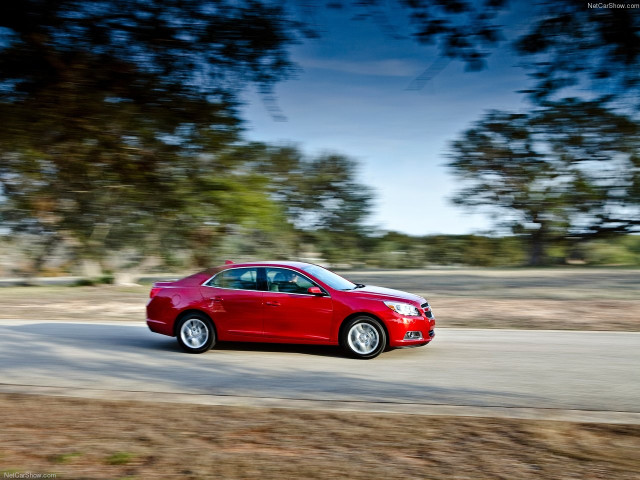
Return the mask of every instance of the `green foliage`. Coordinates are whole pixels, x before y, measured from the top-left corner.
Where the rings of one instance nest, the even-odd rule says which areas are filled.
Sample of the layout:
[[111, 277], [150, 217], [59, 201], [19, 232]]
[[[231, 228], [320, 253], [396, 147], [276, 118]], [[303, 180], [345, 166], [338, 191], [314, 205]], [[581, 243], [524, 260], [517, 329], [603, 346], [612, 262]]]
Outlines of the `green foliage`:
[[640, 17], [635, 9], [625, 8], [588, 8], [587, 3], [571, 0], [539, 1], [537, 14], [526, 30], [515, 42], [516, 51], [528, 61], [535, 83], [533, 88], [528, 91], [536, 101], [543, 101], [564, 88], [581, 86], [629, 101], [638, 103], [637, 90], [640, 86], [640, 73], [637, 66], [640, 55]]
[[437, 236], [423, 237], [423, 242], [426, 248], [426, 259], [429, 264], [438, 265], [449, 265], [453, 264], [477, 266], [518, 266], [524, 263], [525, 258], [522, 241], [516, 237], [490, 237], [474, 235], [463, 235], [451, 236], [439, 235]]
[[3, 2], [0, 8], [0, 27], [4, 33], [0, 45], [0, 117], [7, 119], [0, 132], [0, 221], [14, 233], [27, 232], [40, 240], [32, 271], [40, 271], [42, 262], [58, 244], [68, 245], [77, 262], [86, 259], [103, 262], [107, 253], [135, 246], [143, 257], [150, 252], [167, 252], [185, 244], [200, 265], [208, 260], [206, 252], [228, 223], [237, 224], [278, 213], [280, 209], [265, 199], [267, 185], [264, 176], [246, 170], [242, 157], [237, 155], [240, 138], [234, 96], [243, 84], [255, 82], [264, 90], [291, 71], [285, 48], [295, 40], [297, 29], [280, 8], [268, 2], [253, 1], [246, 5], [224, 0], [208, 5], [195, 0], [154, 2], [137, 0], [77, 1], [65, 0], [57, 2]]
[[621, 237], [605, 240], [597, 240], [592, 242], [588, 242], [584, 247], [583, 252], [585, 262], [590, 265], [640, 265], [640, 236], [630, 236]]
[[549, 103], [529, 114], [515, 114], [504, 112], [491, 112], [452, 144], [449, 167], [464, 182], [453, 201], [459, 205], [495, 211], [497, 226], [518, 235], [526, 235], [529, 240], [529, 264], [534, 265], [547, 263], [546, 248], [566, 237], [591, 237], [638, 231], [640, 227], [640, 165], [637, 159], [640, 154], [640, 126], [628, 116], [611, 111], [601, 101], [585, 102], [574, 99], [566, 99], [559, 102]]
[[172, 108], [179, 112], [181, 106], [168, 103], [171, 99], [188, 97], [200, 99], [234, 90], [239, 82], [254, 82], [266, 86], [286, 75], [291, 66], [286, 49], [297, 37], [299, 24], [289, 20], [282, 8], [270, 2], [255, 0], [248, 2], [221, 0], [209, 3], [198, 0], [106, 0], [99, 3], [87, 0], [60, 0], [53, 2], [8, 0], [0, 3], [0, 26], [5, 30], [0, 65], [5, 88], [16, 100], [49, 91], [50, 87], [61, 88], [66, 81], [79, 90], [79, 95], [90, 91], [100, 96], [109, 95], [113, 101], [129, 101], [156, 110]]
[[430, 266], [453, 265], [482, 266], [516, 266], [523, 265], [526, 259], [525, 246], [521, 238], [513, 237], [490, 237], [475, 235], [436, 235], [417, 237], [395, 232], [390, 232], [380, 237], [370, 239], [369, 254], [364, 258], [367, 266], [383, 268], [420, 268]]
[[360, 261], [366, 238], [365, 221], [370, 212], [372, 203], [372, 192], [368, 187], [356, 181], [356, 163], [347, 157], [336, 154], [327, 154], [309, 158], [298, 149], [292, 146], [276, 147], [253, 145], [254, 167], [268, 178], [270, 198], [284, 208], [284, 212], [291, 226], [298, 232], [302, 249], [308, 243], [316, 246], [327, 260], [335, 263]]
[[106, 458], [105, 463], [112, 465], [124, 465], [130, 463], [135, 457], [135, 455], [129, 452], [124, 452], [116, 452], [112, 454]]
[[[357, 13], [356, 18], [380, 20], [403, 13], [411, 19], [407, 31], [418, 43], [437, 46], [441, 56], [411, 83], [411, 88], [420, 89], [447, 65], [448, 60], [462, 60], [468, 70], [477, 70], [486, 67], [485, 59], [498, 47], [506, 45], [512, 47], [524, 66], [528, 68], [533, 82], [530, 89], [525, 90], [535, 102], [544, 102], [570, 86], [574, 92], [588, 91], [587, 98], [595, 91], [605, 96], [622, 100], [623, 106], [630, 104], [638, 105], [638, 89], [640, 85], [640, 73], [637, 67], [640, 56], [640, 18], [636, 9], [622, 8], [589, 8], [588, 3], [572, 0], [543, 0], [535, 2], [519, 2], [503, 0], [472, 1], [466, 0], [398, 0], [394, 2], [383, 2], [379, 0], [354, 1], [328, 2], [343, 7], [353, 6]], [[522, 13], [517, 17], [511, 12], [510, 25], [504, 25], [499, 15], [515, 9]], [[384, 23], [393, 37], [399, 35]]]
[[[529, 243], [526, 238], [516, 236], [492, 237], [477, 235], [436, 235], [417, 237], [394, 232], [390, 232], [380, 237], [369, 238], [370, 246], [363, 262], [369, 267], [384, 268], [420, 268], [432, 266], [516, 267], [526, 265], [529, 259]], [[572, 243], [563, 238], [548, 244], [548, 263], [559, 265], [568, 264], [591, 265], [640, 265], [640, 235], [619, 235], [603, 240], [581, 241], [577, 243]]]
[[73, 285], [78, 287], [83, 286], [92, 286], [105, 285], [109, 285], [114, 283], [114, 277], [111, 275], [104, 275], [99, 277], [93, 278], [84, 278], [80, 279], [73, 283]]
[[290, 20], [287, 11], [271, 2], [252, 1], [245, 4], [224, 0], [209, 4], [193, 0], [144, 1], [140, 0], [110, 0], [99, 2], [65, 0], [58, 2], [4, 2], [0, 8], [0, 25], [4, 34], [0, 49], [0, 116], [11, 119], [0, 131], [0, 217], [5, 228], [37, 238], [30, 270], [37, 273], [58, 245], [65, 245], [77, 265], [86, 259], [104, 266], [114, 252], [136, 251], [121, 259], [119, 267], [159, 254], [168, 264], [206, 266], [230, 256], [285, 256], [296, 249], [297, 231], [323, 230], [340, 250], [357, 248], [352, 240], [369, 208], [370, 193], [354, 181], [354, 162], [337, 154], [309, 159], [296, 150], [245, 144], [235, 106], [235, 94], [247, 83], [258, 84], [262, 93], [291, 72], [286, 48], [302, 33], [301, 24]]
[[340, 234], [353, 232], [362, 227], [362, 222], [371, 207], [372, 195], [370, 188], [356, 182], [356, 162], [342, 155], [336, 154], [326, 154], [311, 158], [304, 156], [300, 150], [292, 146], [274, 147], [254, 145], [256, 158], [255, 167], [269, 178], [270, 188], [272, 198], [285, 206], [287, 215], [296, 228], [305, 231], [324, 229]]
[[[495, 23], [495, 17], [508, 4], [507, 0], [479, 0], [475, 1], [465, 0], [400, 0], [391, 3], [374, 0], [354, 0], [350, 2], [329, 2], [330, 5], [345, 3], [351, 3], [359, 10], [357, 19], [367, 19], [372, 18], [379, 22], [388, 14], [393, 15], [404, 9], [410, 21], [410, 34], [419, 44], [430, 45], [437, 44], [441, 55], [446, 58], [462, 60], [468, 70], [478, 70], [485, 67], [484, 59], [488, 56], [488, 47], [496, 46], [501, 38], [501, 26]], [[425, 80], [418, 77], [415, 87], [419, 87]], [[390, 12], [384, 12], [385, 3]]]
[[83, 454], [79, 452], [73, 452], [69, 453], [54, 455], [50, 457], [50, 462], [58, 464], [66, 464], [72, 462], [76, 458], [81, 457]]
[[[590, 262], [633, 261], [636, 246], [627, 243], [574, 245], [566, 238], [581, 239], [637, 231], [640, 199], [640, 161], [638, 125], [633, 118], [612, 112], [605, 101], [548, 100], [562, 88], [586, 78], [610, 83], [610, 97], [623, 96], [619, 86], [638, 92], [639, 16], [621, 9], [591, 9], [571, 1], [543, 2], [517, 46], [519, 53], [546, 61], [534, 64], [534, 96], [540, 108], [528, 114], [492, 112], [453, 144], [451, 167], [467, 183], [456, 199], [460, 205], [497, 211], [498, 226], [518, 237], [453, 236], [416, 238], [394, 233], [376, 237], [367, 232], [366, 221], [372, 205], [372, 191], [356, 181], [356, 163], [336, 153], [307, 158], [297, 148], [246, 144], [235, 98], [244, 85], [255, 84], [263, 94], [294, 71], [286, 50], [302, 36], [314, 36], [313, 26], [294, 19], [297, 5], [266, 1], [132, 0], [62, 0], [51, 3], [31, 0], [0, 2], [0, 117], [6, 120], [0, 129], [0, 222], [13, 236], [30, 240], [21, 248], [33, 263], [23, 271], [38, 273], [53, 254], [68, 257], [59, 269], [88, 260], [104, 265], [114, 256], [127, 266], [158, 255], [165, 266], [207, 266], [230, 257], [288, 257], [316, 249], [331, 263], [364, 263], [397, 268], [431, 264], [512, 265], [523, 263], [522, 242], [528, 240], [528, 263], [537, 264], [577, 252]], [[494, 20], [507, 1], [397, 1], [411, 19], [410, 32], [419, 43], [437, 43], [443, 58], [460, 59], [471, 69], [481, 68], [489, 46], [497, 45], [501, 30]], [[358, 18], [380, 17], [382, 1], [344, 2], [359, 12]], [[415, 84], [418, 89], [430, 75], [430, 69]]]

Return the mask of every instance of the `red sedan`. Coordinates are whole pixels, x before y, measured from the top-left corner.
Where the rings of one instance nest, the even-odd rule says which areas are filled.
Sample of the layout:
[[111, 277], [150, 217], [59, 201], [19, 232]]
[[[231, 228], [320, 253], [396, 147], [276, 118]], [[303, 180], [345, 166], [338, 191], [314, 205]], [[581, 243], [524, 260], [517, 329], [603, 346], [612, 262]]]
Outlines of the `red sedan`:
[[362, 359], [374, 358], [387, 348], [427, 345], [433, 338], [435, 321], [427, 301], [419, 296], [401, 291], [353, 283], [334, 273], [317, 265], [299, 262], [273, 262], [225, 264], [173, 282], [158, 282], [153, 285], [147, 307], [147, 324], [153, 332], [176, 337], [182, 348], [189, 353], [202, 353], [214, 346], [217, 341], [235, 341], [335, 345], [341, 345], [349, 355]]

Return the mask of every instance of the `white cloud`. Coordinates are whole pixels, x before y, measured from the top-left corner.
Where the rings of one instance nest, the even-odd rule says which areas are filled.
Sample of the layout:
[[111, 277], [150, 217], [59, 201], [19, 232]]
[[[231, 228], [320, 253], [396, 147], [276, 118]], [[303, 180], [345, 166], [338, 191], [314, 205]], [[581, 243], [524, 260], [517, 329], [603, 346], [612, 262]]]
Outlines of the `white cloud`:
[[299, 63], [304, 70], [316, 69], [331, 70], [329, 71], [351, 74], [369, 76], [396, 77], [406, 77], [411, 78], [421, 74], [421, 66], [416, 61], [412, 61], [399, 59], [390, 59], [367, 61], [359, 61], [330, 59], [304, 58]]

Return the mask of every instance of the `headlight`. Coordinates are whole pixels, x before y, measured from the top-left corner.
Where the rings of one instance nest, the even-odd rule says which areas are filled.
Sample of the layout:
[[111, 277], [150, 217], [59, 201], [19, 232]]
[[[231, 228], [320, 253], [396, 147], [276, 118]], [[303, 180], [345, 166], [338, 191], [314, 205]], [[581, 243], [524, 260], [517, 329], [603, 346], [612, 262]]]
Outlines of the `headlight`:
[[410, 304], [399, 302], [388, 301], [384, 301], [385, 305], [397, 313], [403, 315], [420, 316], [419, 310], [414, 306]]

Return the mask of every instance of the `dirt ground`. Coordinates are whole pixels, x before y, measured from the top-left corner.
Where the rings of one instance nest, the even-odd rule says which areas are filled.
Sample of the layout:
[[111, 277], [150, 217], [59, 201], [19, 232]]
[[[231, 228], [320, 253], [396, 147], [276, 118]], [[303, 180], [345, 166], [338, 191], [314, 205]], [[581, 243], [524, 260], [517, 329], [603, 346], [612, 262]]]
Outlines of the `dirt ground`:
[[640, 471], [640, 426], [516, 420], [326, 412], [132, 402], [117, 402], [8, 394], [1, 394], [0, 411], [11, 413], [0, 416], [0, 474], [22, 473], [57, 474], [58, 479], [153, 479], [160, 478], [205, 479], [209, 478], [279, 480], [286, 479], [375, 479], [418, 478], [460, 480], [500, 479], [511, 480], [536, 478], [553, 479], [615, 480], [637, 479]]
[[[640, 331], [640, 270], [616, 269], [597, 269], [449, 270], [354, 272], [346, 272], [345, 276], [355, 281], [403, 290], [419, 294], [427, 298], [431, 304], [439, 327], [509, 328], [632, 331]], [[0, 319], [66, 320], [83, 321], [144, 320], [149, 286], [125, 287], [104, 285], [91, 287], [0, 287]]]
[[[0, 472], [3, 478], [27, 474], [56, 474], [58, 479], [294, 479], [377, 479], [416, 478], [466, 480], [503, 479], [537, 479], [632, 480], [640, 473], [640, 426], [481, 418], [392, 415], [106, 401], [0, 393]], [[640, 270], [594, 269], [590, 270], [496, 270], [393, 272], [348, 272], [344, 275], [355, 281], [409, 291], [425, 296], [431, 303], [440, 327], [564, 329], [640, 331]], [[0, 319], [91, 321], [143, 320], [149, 286], [57, 287], [0, 287]]]

